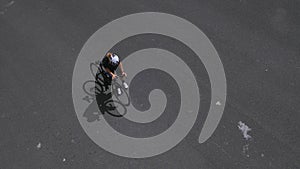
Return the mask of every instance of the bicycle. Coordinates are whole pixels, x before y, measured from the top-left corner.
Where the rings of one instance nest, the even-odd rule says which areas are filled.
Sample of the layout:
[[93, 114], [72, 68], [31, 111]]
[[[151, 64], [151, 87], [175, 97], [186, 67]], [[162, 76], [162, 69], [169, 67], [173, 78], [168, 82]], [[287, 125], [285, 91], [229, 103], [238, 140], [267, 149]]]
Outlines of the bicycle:
[[[105, 92], [108, 88], [108, 83], [105, 81], [109, 78], [106, 73], [98, 63], [99, 62], [95, 62], [90, 64], [90, 69], [92, 74], [95, 79], [96, 80], [90, 80], [86, 81], [83, 85], [83, 89], [87, 95], [94, 97], [98, 94]], [[117, 82], [117, 79], [122, 78], [122, 75], [117, 75], [117, 78], [113, 80], [112, 81], [111, 85], [112, 89], [112, 93], [116, 98], [117, 100], [126, 106], [130, 105], [130, 99], [129, 95], [127, 91], [121, 84]], [[119, 95], [117, 91], [119, 88], [121, 91], [121, 95]], [[122, 94], [125, 95], [125, 99], [123, 99], [121, 98]], [[95, 67], [97, 71], [97, 72], [94, 71]]]

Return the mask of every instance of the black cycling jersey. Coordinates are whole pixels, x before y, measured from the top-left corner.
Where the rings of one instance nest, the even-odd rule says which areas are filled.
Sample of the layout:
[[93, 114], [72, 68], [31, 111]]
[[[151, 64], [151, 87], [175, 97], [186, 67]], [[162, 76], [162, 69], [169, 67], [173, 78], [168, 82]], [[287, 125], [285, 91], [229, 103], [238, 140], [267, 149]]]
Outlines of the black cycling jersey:
[[102, 65], [104, 68], [108, 68], [112, 73], [114, 73], [118, 67], [120, 62], [114, 63], [113, 64], [109, 58], [105, 56], [102, 60]]

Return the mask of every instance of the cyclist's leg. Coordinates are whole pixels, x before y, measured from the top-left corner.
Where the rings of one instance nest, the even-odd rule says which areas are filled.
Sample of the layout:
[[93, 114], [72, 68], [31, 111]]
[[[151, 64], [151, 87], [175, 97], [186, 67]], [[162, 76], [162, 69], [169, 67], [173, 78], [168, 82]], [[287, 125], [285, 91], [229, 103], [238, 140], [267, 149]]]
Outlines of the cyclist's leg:
[[[125, 81], [126, 76], [125, 78], [125, 76], [121, 76], [120, 79], [122, 83], [122, 86], [126, 89], [128, 89], [128, 85]], [[122, 73], [119, 68], [117, 70], [118, 74], [121, 74]]]
[[122, 84], [122, 86], [126, 89], [128, 89], [129, 86], [128, 85], [125, 81], [125, 77], [123, 77], [121, 78]]

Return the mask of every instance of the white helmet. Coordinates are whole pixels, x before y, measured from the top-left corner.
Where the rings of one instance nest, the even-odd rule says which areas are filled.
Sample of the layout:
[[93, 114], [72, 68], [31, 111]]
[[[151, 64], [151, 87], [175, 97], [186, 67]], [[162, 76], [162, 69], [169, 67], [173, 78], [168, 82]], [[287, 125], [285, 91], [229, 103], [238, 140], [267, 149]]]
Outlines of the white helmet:
[[118, 65], [120, 61], [119, 56], [113, 53], [113, 54], [110, 55], [110, 61], [112, 65], [117, 66]]
[[112, 54], [111, 57], [111, 61], [112, 63], [117, 65], [118, 63], [119, 65], [119, 59], [118, 55], [114, 54]]

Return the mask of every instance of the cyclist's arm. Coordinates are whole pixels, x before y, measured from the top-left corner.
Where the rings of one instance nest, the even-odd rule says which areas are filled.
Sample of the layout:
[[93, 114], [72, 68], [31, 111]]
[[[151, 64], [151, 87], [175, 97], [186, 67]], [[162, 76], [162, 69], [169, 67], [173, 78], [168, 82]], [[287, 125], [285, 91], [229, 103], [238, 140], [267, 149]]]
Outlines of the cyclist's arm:
[[123, 67], [122, 62], [119, 63], [120, 69], [122, 74], [125, 73]]
[[112, 76], [112, 79], [115, 79], [116, 77], [117, 76], [113, 73], [107, 68], [104, 69]]
[[123, 66], [121, 61], [120, 64], [119, 63], [122, 75], [123, 76], [127, 77], [127, 75], [124, 71]]
[[114, 74], [109, 70], [111, 69], [105, 68], [106, 72], [107, 72], [111, 75], [113, 76]]

